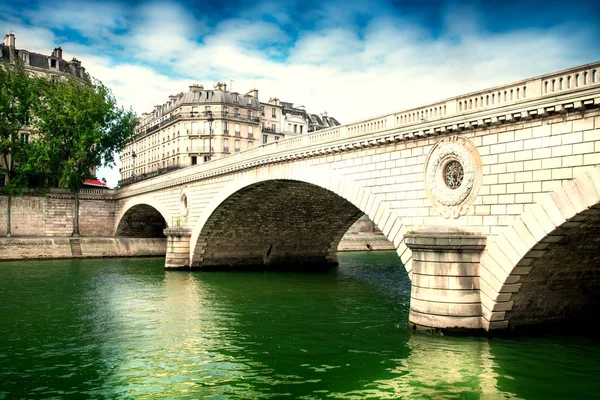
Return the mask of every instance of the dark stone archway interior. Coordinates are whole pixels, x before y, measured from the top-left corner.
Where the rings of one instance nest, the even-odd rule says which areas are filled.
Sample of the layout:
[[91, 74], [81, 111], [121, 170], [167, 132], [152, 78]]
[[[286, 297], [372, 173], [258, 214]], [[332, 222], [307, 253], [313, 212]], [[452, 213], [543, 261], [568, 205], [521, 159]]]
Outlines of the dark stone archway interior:
[[337, 245], [348, 228], [361, 216], [362, 212], [348, 201], [332, 192], [311, 184], [296, 181], [278, 180], [260, 183], [243, 189], [231, 196], [214, 212], [205, 225], [200, 235], [192, 263], [193, 267], [209, 268], [254, 267], [282, 268], [331, 265], [337, 265]]
[[138, 205], [129, 209], [124, 215], [119, 223], [116, 233], [116, 236], [118, 236], [152, 238], [164, 238], [163, 230], [167, 227], [167, 223], [160, 213], [154, 208], [148, 205]]
[[600, 297], [600, 204], [582, 213], [550, 234], [555, 243], [543, 243], [547, 251], [543, 256], [533, 261], [531, 272], [520, 279], [522, 285], [518, 293], [511, 296], [514, 302], [513, 309], [506, 314], [511, 327], [526, 325], [543, 324], [568, 320], [584, 320], [589, 323], [599, 316], [598, 308]]

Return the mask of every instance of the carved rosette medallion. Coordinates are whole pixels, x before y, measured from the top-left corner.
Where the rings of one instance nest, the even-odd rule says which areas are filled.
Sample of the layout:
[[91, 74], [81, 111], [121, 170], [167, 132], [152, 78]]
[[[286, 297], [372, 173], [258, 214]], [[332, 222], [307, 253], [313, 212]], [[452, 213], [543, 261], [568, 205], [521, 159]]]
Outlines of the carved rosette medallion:
[[481, 159], [475, 146], [467, 139], [456, 136], [450, 136], [442, 139], [435, 144], [428, 155], [425, 166], [425, 175], [426, 191], [429, 198], [438, 212], [445, 218], [456, 218], [467, 213], [468, 208], [474, 201], [481, 185], [482, 177]]

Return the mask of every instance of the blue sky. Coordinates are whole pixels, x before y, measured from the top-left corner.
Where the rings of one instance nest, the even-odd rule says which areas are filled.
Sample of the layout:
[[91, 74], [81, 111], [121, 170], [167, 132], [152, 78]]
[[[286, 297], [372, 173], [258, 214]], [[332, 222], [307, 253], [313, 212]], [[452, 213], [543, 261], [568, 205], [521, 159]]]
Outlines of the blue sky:
[[[16, 32], [17, 47], [48, 54], [57, 46], [62, 46], [66, 58], [77, 57], [91, 74], [110, 86], [121, 105], [132, 107], [139, 114], [166, 100], [169, 94], [185, 91], [190, 83], [200, 83], [211, 88], [218, 80], [233, 85], [233, 90], [244, 93], [256, 87], [263, 102], [275, 97], [306, 106], [309, 111], [319, 113], [326, 111], [343, 123], [419, 105], [468, 92], [586, 63], [600, 60], [600, 2], [596, 1], [402, 1], [380, 0], [360, 1], [295, 0], [263, 1], [90, 1], [5, 1], [0, 4], [0, 29], [1, 33]], [[116, 170], [99, 172], [115, 185], [118, 176]]]

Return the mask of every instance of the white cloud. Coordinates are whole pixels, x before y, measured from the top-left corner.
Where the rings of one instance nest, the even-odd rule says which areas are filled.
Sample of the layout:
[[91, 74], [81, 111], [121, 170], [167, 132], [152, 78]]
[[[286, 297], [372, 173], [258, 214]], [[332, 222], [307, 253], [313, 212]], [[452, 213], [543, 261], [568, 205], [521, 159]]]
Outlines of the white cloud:
[[[303, 19], [320, 28], [303, 31], [300, 25], [296, 42], [292, 44], [292, 35], [275, 23], [290, 24], [298, 17], [287, 13], [281, 2], [268, 2], [240, 11], [238, 17], [216, 22], [209, 30], [206, 16], [195, 16], [178, 3], [152, 3], [125, 10], [123, 16], [112, 14], [101, 17], [89, 27], [82, 26], [95, 15], [113, 12], [119, 6], [86, 4], [80, 16], [74, 11], [66, 16], [49, 15], [31, 19], [52, 27], [69, 27], [91, 37], [83, 44], [63, 42], [64, 54], [80, 59], [89, 72], [111, 87], [120, 104], [141, 113], [166, 100], [169, 94], [186, 91], [189, 84], [196, 82], [211, 88], [216, 81], [234, 82], [234, 90], [242, 93], [257, 87], [263, 102], [272, 97], [305, 105], [308, 111], [317, 113], [327, 111], [343, 123], [415, 106], [472, 91], [592, 61], [600, 57], [600, 49], [592, 43], [597, 34], [597, 28], [581, 22], [576, 26], [565, 24], [545, 29], [527, 27], [504, 32], [487, 32], [475, 7], [449, 8], [436, 34], [415, 19], [402, 14], [392, 15], [375, 2], [369, 8], [359, 3], [341, 9], [325, 3]], [[22, 48], [49, 53], [58, 39], [51, 30], [19, 21], [19, 14], [0, 20], [0, 28], [20, 30], [17, 39]], [[359, 27], [356, 22], [356, 12], [363, 17]], [[106, 51], [107, 46], [116, 46], [112, 51]]]
[[68, 1], [40, 3], [39, 8], [26, 10], [22, 14], [29, 19], [32, 25], [44, 26], [60, 30], [69, 29], [78, 31], [85, 35], [92, 36], [112, 36], [112, 32], [117, 29], [121, 29], [125, 28], [127, 24], [126, 17], [126, 9], [123, 4], [112, 2], [101, 2], [97, 3], [73, 0], [66, 0]]

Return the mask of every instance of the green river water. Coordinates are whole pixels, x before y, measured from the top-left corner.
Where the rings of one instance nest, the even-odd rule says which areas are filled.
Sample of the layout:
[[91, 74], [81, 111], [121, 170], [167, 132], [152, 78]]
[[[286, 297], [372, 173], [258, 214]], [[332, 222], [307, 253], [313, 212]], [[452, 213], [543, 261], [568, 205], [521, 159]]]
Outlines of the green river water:
[[258, 399], [277, 398], [304, 399], [388, 399], [396, 398], [419, 399], [581, 399], [600, 398], [600, 339], [574, 336], [543, 336], [510, 338], [438, 337], [411, 333], [407, 326], [411, 285], [394, 252], [358, 252], [340, 254], [340, 267], [326, 272], [164, 272], [162, 259], [109, 259], [9, 262], [0, 263], [0, 399]]

